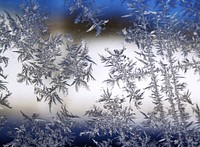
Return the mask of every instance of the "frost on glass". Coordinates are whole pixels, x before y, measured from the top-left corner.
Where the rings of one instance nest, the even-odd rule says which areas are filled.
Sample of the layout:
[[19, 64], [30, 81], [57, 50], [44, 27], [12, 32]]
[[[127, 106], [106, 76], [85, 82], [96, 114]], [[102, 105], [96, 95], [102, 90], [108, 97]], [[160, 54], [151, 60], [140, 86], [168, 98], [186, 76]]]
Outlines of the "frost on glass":
[[[187, 84], [181, 80], [185, 76], [181, 72], [187, 73], [188, 69], [194, 70], [197, 74], [199, 70], [198, 55], [188, 55], [193, 52], [197, 52], [195, 48], [188, 46], [192, 44], [189, 36], [180, 30], [179, 26], [187, 27], [186, 31], [190, 31], [194, 29], [189, 28], [187, 22], [180, 22], [175, 16], [179, 14], [170, 14], [172, 8], [175, 4], [170, 1], [157, 1], [156, 6], [159, 10], [156, 12], [147, 13], [149, 11], [145, 1], [140, 1], [140, 10], [140, 14], [138, 14], [138, 24], [133, 28], [124, 29], [122, 32], [127, 42], [133, 42], [137, 44], [139, 51], [135, 53], [140, 56], [139, 62], [142, 62], [144, 65], [143, 69], [147, 69], [148, 73], [147, 76], [151, 78], [151, 82], [145, 89], [151, 91], [151, 97], [154, 104], [154, 110], [148, 114], [144, 114], [145, 118], [144, 125], [148, 125], [152, 128], [156, 127], [163, 131], [162, 139], [158, 143], [164, 146], [170, 146], [174, 145], [183, 146], [190, 146], [197, 145], [196, 138], [199, 135], [193, 138], [192, 135], [196, 127], [190, 119], [190, 115], [185, 109], [187, 105], [193, 106], [191, 99], [189, 90], [187, 90]], [[137, 2], [130, 2], [129, 7], [133, 9]], [[155, 15], [153, 24], [149, 22], [151, 15]], [[165, 109], [163, 103], [167, 101], [171, 105]], [[152, 25], [150, 28], [154, 28], [152, 31], [147, 28]], [[194, 111], [198, 109], [198, 105], [194, 108]], [[183, 57], [176, 56], [181, 53]], [[189, 15], [189, 11], [184, 13]], [[184, 1], [180, 4], [185, 5]], [[174, 135], [172, 140], [172, 134]]]
[[[54, 117], [46, 119], [35, 113], [29, 115], [21, 111], [22, 120], [16, 123], [14, 128], [5, 133], [13, 140], [4, 145], [5, 147], [16, 146], [96, 146], [102, 147], [107, 146], [131, 146], [135, 147], [158, 146], [165, 146], [169, 147], [178, 146], [182, 147], [187, 146], [200, 146], [200, 107], [198, 103], [193, 102], [192, 91], [188, 85], [187, 80], [187, 74], [192, 72], [195, 77], [200, 75], [199, 47], [200, 5], [198, 0], [189, 1], [187, 0], [154, 0], [150, 1], [144, 0], [122, 0], [122, 5], [126, 4], [130, 13], [123, 15], [120, 19], [129, 19], [132, 25], [121, 29], [120, 33], [116, 32], [117, 35], [121, 35], [127, 43], [133, 43], [138, 47], [129, 55], [126, 51], [127, 49], [125, 45], [116, 49], [106, 48], [104, 54], [100, 54], [99, 57], [106, 69], [108, 69], [108, 78], [103, 81], [108, 85], [103, 87], [102, 94], [96, 96], [98, 100], [91, 109], [86, 111], [84, 117], [88, 118], [82, 123], [76, 120], [81, 118], [72, 114], [68, 111], [63, 101], [63, 95], [67, 95], [71, 86], [74, 86], [77, 92], [81, 86], [89, 89], [88, 82], [96, 79], [92, 72], [92, 68], [96, 63], [89, 55], [89, 47], [84, 43], [73, 43], [73, 37], [69, 34], [63, 35], [58, 33], [54, 34], [50, 33], [50, 27], [48, 22], [50, 18], [48, 13], [40, 8], [39, 3], [33, 0], [27, 0], [20, 7], [22, 12], [14, 15], [6, 10], [0, 16], [0, 129], [4, 128], [6, 122], [6, 118], [3, 114], [4, 109], [11, 108], [8, 100], [11, 93], [7, 87], [7, 73], [3, 71], [9, 64], [9, 60], [4, 53], [11, 51], [15, 53], [19, 62], [22, 66], [21, 72], [17, 74], [17, 81], [29, 85], [33, 85], [37, 102], [44, 101], [48, 103], [50, 113], [53, 106], [58, 103], [63, 104], [61, 108]], [[100, 18], [101, 9], [96, 7], [96, 1], [80, 0], [72, 0], [63, 2], [63, 5], [69, 9], [70, 13], [76, 15], [74, 23], [86, 23], [90, 26], [86, 32], [95, 31], [98, 37], [109, 22]], [[148, 111], [144, 110], [143, 103], [150, 99], [154, 108]], [[123, 94], [115, 93], [113, 89], [117, 87]], [[85, 143], [81, 145], [78, 141], [87, 138]], [[140, 113], [143, 116], [141, 121], [136, 113]], [[143, 87], [139, 86], [139, 82], [144, 82]], [[177, 12], [173, 11], [178, 7]]]
[[80, 23], [84, 23], [84, 22], [88, 23], [89, 27], [87, 31], [85, 32], [89, 32], [95, 30], [96, 32], [96, 36], [100, 35], [101, 32], [105, 29], [104, 27], [108, 22], [110, 20], [107, 20], [101, 19], [101, 9], [97, 6], [95, 5], [95, 1], [97, 0], [71, 0], [73, 1], [69, 1], [69, 8], [70, 14], [77, 13], [77, 15], [74, 21], [75, 24]]
[[[83, 135], [87, 135], [91, 138], [95, 145], [100, 147], [107, 146], [135, 146], [137, 147], [142, 146], [146, 146], [147, 144], [151, 144], [150, 139], [145, 132], [141, 128], [134, 124], [135, 118], [135, 114], [131, 106], [126, 105], [125, 102], [125, 97], [114, 96], [108, 89], [104, 90], [102, 95], [98, 102], [102, 104], [103, 105], [103, 109], [98, 107], [94, 105], [93, 109], [86, 111], [86, 116], [87, 114], [90, 119], [86, 123], [89, 129], [85, 131], [80, 133], [81, 137]], [[98, 139], [101, 138], [101, 137], [106, 139]]]
[[63, 106], [60, 112], [57, 113], [56, 117], [49, 120], [42, 119], [39, 115], [40, 114], [33, 113], [31, 117], [22, 112], [20, 113], [23, 115], [24, 121], [19, 123], [18, 125], [10, 135], [14, 138], [14, 140], [8, 144], [4, 145], [5, 147], [16, 146], [50, 146], [54, 147], [61, 146], [72, 146], [73, 141], [74, 137], [73, 133], [71, 129], [75, 126], [75, 122], [70, 118], [76, 117], [78, 117], [71, 114], [67, 111], [65, 106]]
[[[67, 94], [69, 86], [75, 85], [77, 91], [79, 86], [83, 86], [87, 87], [87, 83], [90, 79], [94, 79], [91, 74], [93, 61], [88, 54], [88, 50], [86, 45], [79, 45], [77, 44], [67, 45], [67, 38], [60, 34], [53, 35], [49, 33], [47, 22], [48, 18], [48, 14], [40, 9], [38, 4], [34, 1], [28, 1], [21, 6], [23, 13], [14, 17], [6, 11], [6, 17], [8, 21], [9, 29], [11, 37], [9, 41], [12, 43], [13, 50], [12, 51], [16, 53], [18, 57], [18, 61], [22, 63], [22, 68], [21, 72], [17, 74], [17, 79], [20, 83], [24, 82], [28, 85], [29, 84], [34, 85], [34, 90], [38, 101], [44, 100], [48, 102], [50, 111], [52, 104], [62, 103], [59, 93]], [[60, 50], [65, 45], [65, 51]], [[65, 52], [68, 54], [65, 56]]]
[[4, 72], [4, 70], [7, 66], [8, 64], [9, 58], [4, 55], [5, 51], [6, 53], [9, 47], [10, 47], [10, 43], [9, 41], [11, 37], [9, 33], [10, 32], [8, 26], [6, 24], [6, 20], [5, 15], [1, 14], [0, 17], [0, 51], [0, 128], [1, 130], [3, 126], [6, 121], [6, 117], [3, 114], [4, 109], [8, 108], [12, 108], [11, 107], [9, 103], [8, 99], [11, 94], [11, 93], [7, 87], [7, 80], [6, 82], [7, 77], [7, 73]]

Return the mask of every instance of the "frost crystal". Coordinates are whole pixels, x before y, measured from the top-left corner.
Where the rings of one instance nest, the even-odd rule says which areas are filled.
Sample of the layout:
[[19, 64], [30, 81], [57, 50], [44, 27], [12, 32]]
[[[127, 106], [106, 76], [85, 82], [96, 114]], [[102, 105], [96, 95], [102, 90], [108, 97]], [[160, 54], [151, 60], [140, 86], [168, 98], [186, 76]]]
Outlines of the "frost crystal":
[[78, 116], [74, 116], [67, 111], [65, 107], [64, 108], [63, 106], [61, 111], [57, 113], [57, 117], [56, 118], [51, 120], [51, 121], [40, 118], [39, 114], [35, 114], [35, 113], [31, 116], [29, 116], [21, 112], [24, 118], [24, 122], [23, 122], [16, 127], [14, 132], [12, 132], [11, 136], [15, 138], [14, 139], [13, 141], [3, 146], [6, 146], [4, 147], [17, 146], [50, 146], [54, 147], [61, 146], [72, 146], [72, 144], [74, 139], [73, 134], [71, 129], [75, 126], [75, 122], [71, 120], [70, 121], [71, 117], [76, 117]]
[[0, 112], [0, 129], [2, 129], [4, 124], [6, 123], [6, 118], [3, 114], [2, 112], [4, 109], [4, 107], [11, 108], [10, 104], [9, 103], [8, 99], [11, 94], [11, 93], [7, 87], [7, 83], [6, 78], [7, 80], [7, 75], [5, 75], [4, 70], [7, 67], [9, 59], [8, 57], [4, 56], [4, 53], [7, 52], [7, 51], [10, 46], [10, 40], [11, 38], [10, 31], [6, 23], [6, 20], [5, 15], [1, 14], [0, 15], [0, 49]]
[[77, 12], [78, 12], [78, 14], [74, 22], [75, 24], [80, 23], [88, 22], [90, 26], [90, 28], [85, 32], [89, 32], [93, 30], [96, 30], [96, 36], [100, 35], [100, 34], [104, 29], [103, 25], [104, 27], [108, 22], [108, 20], [102, 20], [99, 15], [100, 15], [100, 9], [95, 6], [95, 0], [91, 1], [87, 0], [72, 0], [72, 2], [70, 2], [70, 6], [69, 9], [71, 14]]
[[[37, 100], [39, 101], [43, 100], [48, 102], [50, 111], [51, 110], [52, 104], [56, 104], [56, 102], [62, 103], [62, 100], [59, 95], [59, 92], [67, 93], [69, 86], [75, 85], [76, 89], [80, 86], [84, 86], [88, 88], [87, 83], [90, 79], [94, 79], [91, 74], [93, 61], [88, 55], [88, 50], [86, 46], [83, 47], [76, 44], [70, 46], [66, 43], [68, 39], [60, 34], [53, 35], [48, 32], [48, 27], [49, 26], [45, 25], [48, 19], [48, 15], [40, 9], [39, 5], [34, 1], [28, 1], [22, 6], [23, 14], [19, 15], [15, 15], [18, 17], [12, 17], [7, 11], [6, 13], [9, 24], [11, 34], [11, 40], [9, 40], [15, 48], [14, 52], [18, 53], [18, 61], [22, 63], [22, 72], [18, 74], [18, 83], [26, 82], [26, 84], [31, 84], [35, 86], [34, 90], [37, 95]], [[67, 48], [65, 52], [61, 52], [61, 48], [64, 44]], [[63, 58], [63, 54], [67, 51], [67, 56]], [[62, 60], [58, 62], [58, 58], [62, 58]], [[72, 79], [73, 83], [69, 83]], [[7, 61], [2, 59], [5, 63]]]

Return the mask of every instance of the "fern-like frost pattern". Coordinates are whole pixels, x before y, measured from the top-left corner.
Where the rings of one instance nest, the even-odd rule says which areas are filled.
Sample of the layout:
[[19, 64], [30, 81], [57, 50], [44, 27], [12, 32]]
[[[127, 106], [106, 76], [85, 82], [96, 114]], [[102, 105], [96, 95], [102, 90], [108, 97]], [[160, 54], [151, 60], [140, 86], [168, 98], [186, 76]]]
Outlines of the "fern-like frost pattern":
[[[20, 7], [22, 12], [14, 15], [10, 12], [5, 10], [0, 16], [0, 133], [8, 123], [7, 119], [3, 112], [12, 108], [9, 102], [9, 98], [12, 94], [7, 87], [7, 73], [4, 72], [9, 63], [9, 58], [5, 56], [7, 52], [15, 52], [18, 61], [22, 66], [21, 72], [16, 77], [18, 82], [33, 86], [37, 102], [44, 101], [48, 103], [50, 112], [58, 103], [62, 105], [61, 110], [56, 113], [54, 117], [47, 119], [35, 113], [29, 115], [24, 112], [20, 112], [24, 119], [14, 124], [15, 128], [10, 128], [11, 131], [6, 132], [12, 140], [3, 145], [6, 147], [29, 146], [95, 146], [99, 147], [112, 146], [135, 147], [152, 147], [156, 146], [171, 147], [175, 146], [184, 147], [200, 147], [200, 107], [198, 103], [193, 102], [192, 95], [192, 91], [188, 86], [186, 80], [187, 73], [192, 72], [199, 76], [200, 74], [199, 48], [200, 34], [199, 30], [200, 22], [200, 13], [199, 8], [200, 4], [198, 0], [189, 1], [187, 0], [153, 0], [149, 1], [145, 0], [121, 0], [122, 5], [126, 4], [129, 13], [122, 16], [121, 19], [129, 19], [132, 25], [128, 27], [122, 28], [119, 34], [123, 37], [126, 43], [132, 43], [136, 45], [138, 49], [132, 50], [132, 54], [127, 54], [127, 49], [125, 45], [116, 49], [105, 48], [105, 54], [99, 55], [101, 61], [108, 70], [108, 78], [103, 81], [108, 85], [102, 89], [102, 93], [93, 107], [85, 112], [86, 119], [83, 124], [79, 122], [80, 117], [69, 112], [63, 101], [63, 95], [67, 96], [69, 88], [73, 86], [78, 93], [79, 88], [84, 87], [89, 90], [88, 82], [96, 79], [92, 72], [93, 68], [96, 64], [89, 55], [90, 50], [86, 44], [73, 43], [73, 36], [69, 34], [52, 34], [50, 30], [51, 26], [49, 25], [50, 17], [46, 10], [42, 10], [38, 2], [34, 0], [26, 0]], [[82, 0], [71, 0], [69, 1], [63, 1], [63, 6], [67, 7], [71, 14], [76, 15], [74, 22], [75, 25], [79, 23], [85, 23], [90, 26], [85, 33], [95, 31], [97, 38], [110, 22], [100, 17], [101, 9], [96, 5], [96, 1]], [[154, 108], [146, 112], [143, 108], [143, 102], [150, 99]], [[116, 94], [113, 92], [116, 87], [121, 90], [122, 94]], [[78, 141], [85, 138], [88, 140], [82, 144]], [[138, 119], [137, 112], [143, 116], [142, 120]], [[142, 87], [137, 84], [141, 82], [146, 82]], [[193, 111], [194, 119], [187, 108]], [[174, 12], [176, 7], [178, 12]]]

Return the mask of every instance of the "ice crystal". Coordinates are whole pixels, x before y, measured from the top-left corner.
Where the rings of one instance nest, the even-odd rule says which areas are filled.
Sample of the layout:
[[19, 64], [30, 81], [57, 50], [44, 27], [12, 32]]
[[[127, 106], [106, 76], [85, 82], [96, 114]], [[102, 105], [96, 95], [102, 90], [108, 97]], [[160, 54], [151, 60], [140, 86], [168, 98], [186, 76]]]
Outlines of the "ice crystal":
[[135, 66], [136, 62], [134, 62], [127, 57], [123, 53], [125, 49], [125, 48], [120, 49], [122, 50], [117, 50], [117, 49], [112, 52], [107, 49], [106, 50], [109, 54], [109, 56], [108, 57], [104, 56], [100, 56], [103, 63], [105, 63], [106, 68], [107, 67], [110, 67], [109, 75], [109, 79], [105, 80], [108, 84], [111, 84], [112, 88], [116, 83], [119, 87], [120, 86], [119, 83], [121, 81], [126, 84], [122, 87], [127, 94], [127, 98], [129, 98], [129, 102], [134, 101], [135, 106], [138, 108], [139, 108], [142, 103], [141, 101], [143, 98], [143, 93], [139, 88], [138, 90], [135, 83], [136, 79], [140, 79], [144, 76], [142, 73], [143, 71], [139, 69]]
[[[89, 116], [90, 120], [87, 121], [87, 125], [88, 125], [90, 129], [80, 133], [82, 134], [80, 135], [89, 135], [89, 137], [94, 138], [93, 141], [97, 146], [102, 146], [106, 144], [109, 145], [116, 144], [112, 142], [115, 140], [120, 144], [123, 144], [125, 140], [124, 135], [128, 135], [129, 131], [132, 131], [133, 123], [134, 123], [135, 115], [132, 108], [128, 106], [124, 105], [124, 99], [126, 98], [121, 98], [117, 96], [112, 96], [112, 93], [107, 89], [108, 90], [104, 90], [99, 101], [99, 102], [103, 104], [103, 109], [99, 108], [98, 107], [94, 105], [93, 109], [86, 111], [85, 115]], [[102, 141], [103, 142], [94, 139], [98, 136], [105, 136], [109, 138], [115, 137], [111, 140], [107, 139]]]
[[[87, 83], [90, 79], [94, 79], [91, 74], [93, 61], [88, 55], [88, 51], [87, 46], [83, 46], [75, 44], [73, 45], [68, 45], [67, 44], [67, 38], [59, 34], [53, 35], [48, 32], [48, 26], [44, 24], [46, 24], [48, 19], [48, 15], [40, 9], [39, 5], [34, 1], [27, 1], [22, 7], [23, 13], [14, 17], [7, 12], [6, 13], [9, 24], [11, 35], [11, 40], [9, 40], [13, 45], [15, 49], [14, 52], [18, 53], [18, 61], [22, 63], [22, 72], [18, 74], [18, 83], [26, 82], [26, 84], [31, 84], [35, 86], [35, 92], [37, 95], [37, 100], [39, 101], [43, 100], [48, 102], [50, 111], [51, 110], [52, 104], [56, 104], [56, 102], [62, 103], [62, 100], [59, 95], [59, 92], [67, 93], [69, 86], [75, 85], [76, 89], [80, 86], [84, 86], [88, 88]], [[66, 51], [62, 53], [61, 48], [63, 45], [67, 45], [67, 46]], [[67, 52], [67, 56], [63, 58], [63, 54]], [[58, 62], [58, 58], [62, 58], [62, 60]], [[72, 79], [73, 83], [69, 83]], [[48, 80], [50, 84], [46, 84]], [[4, 62], [6, 61], [2, 59]]]
[[101, 16], [99, 16], [101, 11], [96, 5], [95, 7], [95, 0], [91, 1], [87, 0], [72, 0], [74, 1], [70, 2], [70, 6], [69, 9], [71, 14], [77, 12], [78, 12], [78, 14], [74, 22], [75, 24], [80, 23], [88, 22], [88, 25], [90, 25], [90, 28], [85, 32], [89, 32], [95, 30], [96, 30], [96, 36], [100, 35], [100, 33], [104, 30], [104, 26], [108, 23], [109, 20], [105, 20], [101, 19]]
[[[9, 58], [4, 55], [5, 51], [6, 53], [9, 47], [10, 47], [10, 43], [9, 41], [11, 36], [9, 35], [10, 31], [6, 23], [6, 20], [5, 15], [1, 14], [0, 17], [0, 51], [0, 109], [1, 109], [0, 111], [5, 108], [2, 107], [12, 108], [11, 107], [9, 103], [8, 99], [11, 94], [11, 93], [7, 87], [7, 83], [6, 78], [7, 80], [7, 74], [6, 76], [4, 70], [8, 65]], [[6, 116], [2, 115], [2, 112], [0, 114], [0, 129], [2, 129], [4, 124], [6, 123]]]
[[65, 107], [64, 108], [63, 106], [61, 111], [57, 113], [57, 117], [51, 120], [47, 120], [40, 118], [39, 114], [34, 113], [31, 117], [22, 112], [20, 113], [22, 114], [24, 118], [24, 122], [20, 122], [17, 127], [16, 127], [14, 132], [12, 132], [11, 137], [15, 137], [13, 141], [3, 146], [6, 146], [4, 147], [15, 146], [50, 146], [54, 147], [61, 146], [72, 146], [73, 141], [74, 139], [73, 134], [71, 129], [75, 126], [75, 122], [70, 118], [74, 117], [78, 117], [71, 114], [67, 111]]
[[[160, 142], [165, 142], [165, 145], [170, 146], [172, 145], [171, 140], [169, 134], [173, 134], [169, 128], [173, 128], [178, 135], [177, 141], [175, 144], [182, 146], [186, 145], [190, 145], [188, 134], [189, 134], [188, 128], [191, 126], [192, 122], [189, 122], [190, 115], [185, 109], [186, 103], [193, 106], [190, 96], [189, 92], [186, 93], [186, 83], [179, 81], [183, 77], [179, 74], [183, 68], [185, 73], [191, 66], [196, 72], [199, 65], [194, 58], [193, 63], [186, 58], [187, 54], [184, 53], [185, 46], [181, 44], [183, 38], [178, 29], [176, 29], [178, 22], [174, 17], [167, 17], [170, 13], [170, 7], [175, 3], [167, 4], [163, 1], [157, 2], [157, 7], [162, 8], [158, 13], [155, 19], [155, 30], [152, 31], [147, 28], [152, 25], [150, 21], [148, 16], [151, 13], [145, 13], [145, 10], [148, 9], [144, 0], [144, 3], [140, 2], [140, 11], [144, 11], [138, 16], [138, 22], [133, 29], [124, 29], [122, 32], [125, 37], [127, 42], [132, 42], [136, 43], [140, 51], [136, 53], [142, 57], [142, 59], [137, 59], [144, 64], [144, 68], [149, 72], [148, 74], [151, 78], [151, 82], [148, 87], [144, 88], [147, 90], [151, 90], [151, 97], [155, 106], [153, 111], [147, 115], [143, 113], [148, 121], [145, 121], [145, 125], [155, 126], [159, 127], [158, 123], [161, 123], [161, 130], [163, 130], [165, 139]], [[166, 114], [165, 109], [163, 105], [164, 101], [163, 99], [166, 95], [170, 104], [170, 108], [168, 108], [170, 113]], [[175, 55], [177, 53], [181, 52], [182, 50], [185, 59], [180, 63]], [[168, 122], [169, 120], [164, 117], [172, 115], [173, 123]], [[133, 2], [128, 5], [132, 8], [136, 4]], [[163, 80], [165, 86], [160, 86], [160, 81], [162, 84]], [[156, 48], [157, 52], [153, 51], [152, 48]], [[185, 38], [185, 42], [190, 41]], [[134, 13], [136, 8], [132, 9]], [[166, 125], [167, 121], [170, 125]], [[159, 55], [161, 58], [160, 60]]]

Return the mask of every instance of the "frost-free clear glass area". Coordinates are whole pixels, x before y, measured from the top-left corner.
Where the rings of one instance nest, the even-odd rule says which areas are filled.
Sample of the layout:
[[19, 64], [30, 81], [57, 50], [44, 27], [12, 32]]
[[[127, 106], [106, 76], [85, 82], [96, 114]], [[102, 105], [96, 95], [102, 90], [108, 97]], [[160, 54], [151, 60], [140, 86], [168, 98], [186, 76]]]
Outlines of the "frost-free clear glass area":
[[0, 0], [0, 144], [5, 147], [27, 147], [31, 146], [42, 147], [80, 146], [87, 147], [91, 146], [104, 147], [110, 146], [137, 147], [172, 147], [176, 146], [183, 147], [200, 147], [200, 108], [199, 104], [200, 48], [200, 0], [194, 0], [5, 0]]

